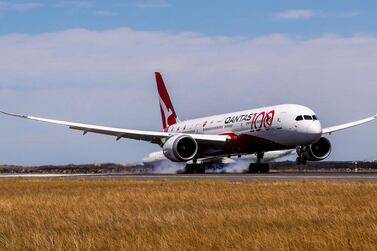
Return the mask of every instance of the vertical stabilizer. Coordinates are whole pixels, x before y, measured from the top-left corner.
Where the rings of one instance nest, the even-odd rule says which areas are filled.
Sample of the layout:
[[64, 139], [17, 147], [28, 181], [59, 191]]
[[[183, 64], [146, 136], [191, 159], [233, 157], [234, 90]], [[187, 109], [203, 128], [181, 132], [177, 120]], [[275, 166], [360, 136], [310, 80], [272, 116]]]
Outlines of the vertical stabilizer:
[[156, 79], [158, 92], [159, 96], [159, 101], [161, 113], [162, 122], [164, 131], [167, 131], [168, 127], [177, 123], [179, 120], [176, 114], [172, 103], [161, 75], [159, 72], [155, 72]]

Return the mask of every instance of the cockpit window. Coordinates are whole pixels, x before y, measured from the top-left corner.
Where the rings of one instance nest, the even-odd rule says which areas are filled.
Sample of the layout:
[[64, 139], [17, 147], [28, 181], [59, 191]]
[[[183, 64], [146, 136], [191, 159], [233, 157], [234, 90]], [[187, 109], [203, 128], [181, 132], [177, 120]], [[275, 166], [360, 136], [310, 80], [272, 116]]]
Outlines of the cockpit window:
[[318, 120], [317, 116], [315, 115], [312, 116], [313, 120]]
[[307, 120], [312, 120], [312, 116], [308, 115], [304, 115], [304, 119]]
[[301, 116], [297, 116], [295, 120], [298, 121], [299, 121], [303, 120], [303, 116], [299, 115]]

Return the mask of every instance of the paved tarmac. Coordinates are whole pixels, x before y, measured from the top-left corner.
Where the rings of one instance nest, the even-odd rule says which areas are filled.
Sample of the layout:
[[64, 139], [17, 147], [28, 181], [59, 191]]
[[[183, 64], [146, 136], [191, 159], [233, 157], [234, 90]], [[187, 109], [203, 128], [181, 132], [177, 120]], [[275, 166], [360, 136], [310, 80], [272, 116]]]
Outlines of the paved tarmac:
[[18, 178], [35, 179], [53, 179], [57, 178], [62, 179], [114, 179], [137, 180], [214, 180], [237, 181], [313, 181], [358, 181], [377, 182], [377, 173], [356, 173], [352, 172], [346, 173], [325, 172], [299, 173], [275, 173], [263, 174], [133, 174], [117, 173], [95, 174], [4, 174], [0, 175], [0, 179]]

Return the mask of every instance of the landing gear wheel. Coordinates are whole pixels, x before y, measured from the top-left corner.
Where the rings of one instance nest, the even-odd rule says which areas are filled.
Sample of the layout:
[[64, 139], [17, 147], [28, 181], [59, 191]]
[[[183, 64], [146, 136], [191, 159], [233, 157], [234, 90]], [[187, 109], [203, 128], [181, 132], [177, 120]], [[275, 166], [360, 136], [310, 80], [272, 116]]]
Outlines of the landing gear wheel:
[[205, 172], [205, 165], [203, 164], [198, 164], [200, 165], [196, 165], [196, 173], [199, 173], [204, 174]]
[[300, 164], [305, 165], [306, 165], [307, 161], [306, 158], [302, 157], [301, 158], [300, 156], [296, 158], [296, 164], [298, 165], [302, 165]]
[[203, 164], [186, 164], [184, 173], [187, 174], [193, 174], [197, 173], [197, 174], [201, 173], [204, 174], [205, 172], [205, 165]]
[[257, 171], [256, 164], [252, 163], [249, 165], [249, 173], [257, 173]]
[[269, 165], [270, 164], [253, 163], [252, 162], [249, 166], [249, 172], [252, 173], [269, 173], [270, 168]]
[[297, 157], [296, 159], [296, 163], [297, 165], [301, 165], [301, 157]]
[[257, 155], [257, 162], [255, 163], [251, 163], [249, 166], [249, 172], [252, 173], [268, 173], [270, 169], [269, 164], [265, 163], [262, 164], [261, 161], [262, 160], [264, 156], [264, 152], [258, 152]]
[[270, 164], [261, 164], [261, 168], [260, 172], [263, 173], [269, 173], [270, 168], [269, 165]]
[[186, 164], [184, 171], [185, 174], [189, 174], [193, 173], [193, 164]]

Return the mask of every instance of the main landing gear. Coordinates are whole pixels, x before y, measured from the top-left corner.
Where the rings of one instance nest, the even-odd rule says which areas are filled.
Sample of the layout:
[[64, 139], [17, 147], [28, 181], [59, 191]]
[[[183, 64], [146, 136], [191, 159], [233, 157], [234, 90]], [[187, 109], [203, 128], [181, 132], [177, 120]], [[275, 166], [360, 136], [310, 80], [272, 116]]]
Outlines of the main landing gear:
[[270, 169], [269, 164], [267, 163], [261, 163], [262, 158], [263, 159], [264, 154], [262, 151], [261, 153], [257, 153], [257, 162], [255, 163], [251, 163], [249, 166], [249, 172], [252, 173], [268, 173]]
[[204, 174], [206, 169], [204, 164], [197, 164], [195, 159], [193, 162], [193, 164], [186, 164], [184, 172], [186, 174]]

